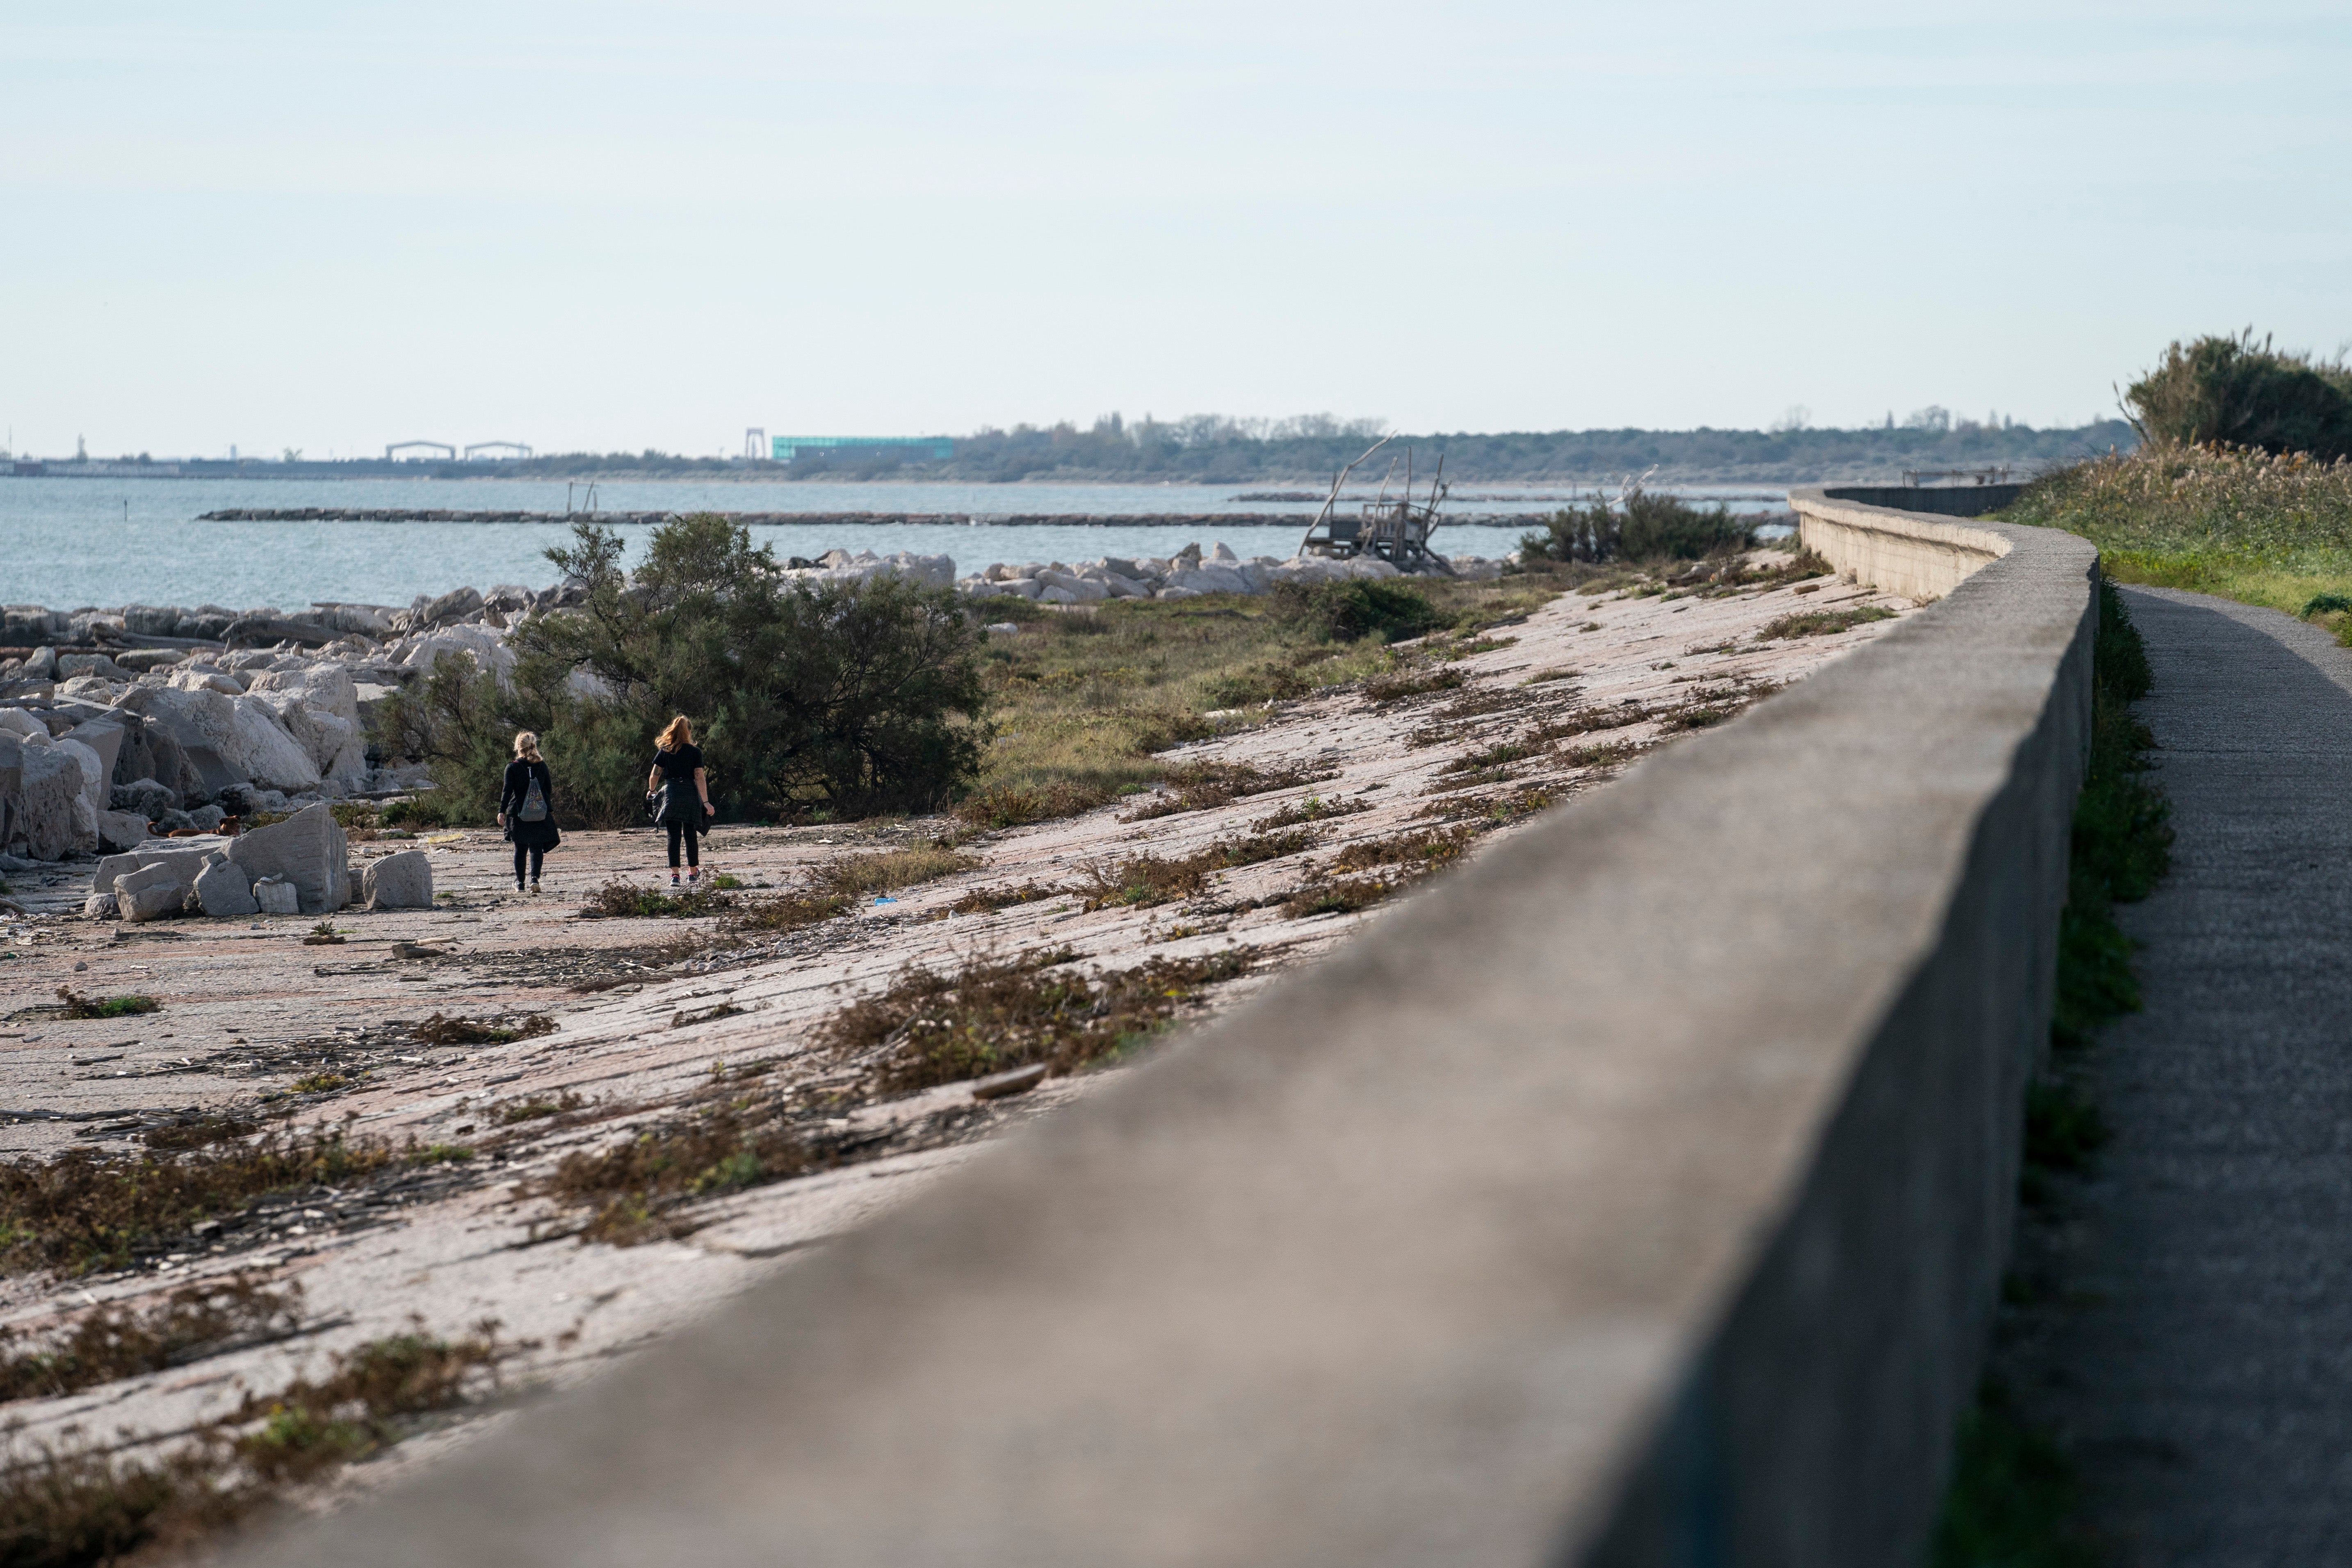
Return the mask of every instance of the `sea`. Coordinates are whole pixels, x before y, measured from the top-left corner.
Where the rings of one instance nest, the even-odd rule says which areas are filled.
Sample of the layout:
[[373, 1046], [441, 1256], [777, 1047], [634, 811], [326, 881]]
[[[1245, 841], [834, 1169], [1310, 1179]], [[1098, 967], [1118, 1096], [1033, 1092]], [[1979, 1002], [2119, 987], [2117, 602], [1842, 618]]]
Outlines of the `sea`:
[[[1206, 551], [1222, 542], [1241, 556], [1292, 554], [1318, 503], [1261, 499], [1285, 486], [648, 482], [583, 483], [541, 479], [256, 479], [0, 477], [0, 603], [104, 608], [140, 604], [289, 609], [328, 601], [405, 606], [418, 595], [507, 583], [542, 588], [559, 576], [543, 553], [571, 538], [569, 522], [202, 521], [212, 510], [309, 509], [566, 512], [696, 511], [930, 513], [963, 521], [924, 523], [782, 522], [754, 527], [754, 539], [784, 556], [817, 557], [829, 549], [951, 555], [962, 575], [999, 562], [1073, 562], [1107, 555], [1166, 557], [1196, 542]], [[1457, 518], [1434, 541], [1449, 555], [1507, 556], [1540, 517], [1591, 492], [1569, 486], [1482, 487], [1456, 486], [1444, 510]], [[1688, 499], [1755, 514], [1783, 510], [1782, 494], [1759, 486], [1683, 487]], [[1154, 516], [1295, 513], [1286, 523], [1167, 524]], [[1015, 515], [1108, 518], [1087, 524], [1001, 521]], [[634, 552], [653, 525], [618, 525]]]

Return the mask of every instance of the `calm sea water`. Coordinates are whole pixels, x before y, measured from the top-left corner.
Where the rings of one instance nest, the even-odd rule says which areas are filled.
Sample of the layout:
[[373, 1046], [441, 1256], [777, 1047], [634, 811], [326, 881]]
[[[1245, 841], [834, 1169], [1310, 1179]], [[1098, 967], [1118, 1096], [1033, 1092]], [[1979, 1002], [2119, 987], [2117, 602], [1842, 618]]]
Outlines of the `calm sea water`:
[[[294, 607], [322, 600], [404, 605], [417, 595], [507, 583], [542, 587], [556, 578], [541, 552], [570, 537], [563, 523], [197, 522], [200, 513], [244, 507], [565, 511], [564, 480], [333, 480], [94, 479], [0, 477], [0, 602], [72, 607], [134, 603]], [[1115, 515], [1284, 511], [1285, 504], [1234, 499], [1252, 487], [708, 483], [598, 484], [596, 500], [604, 510], [902, 511], [971, 514], [974, 523], [929, 525], [771, 525], [753, 531], [781, 555], [818, 556], [830, 548], [950, 554], [964, 574], [995, 562], [1073, 561], [1108, 554], [1168, 556], [1190, 542], [1225, 542], [1240, 556], [1291, 554], [1313, 506], [1284, 526], [993, 525], [983, 520], [1013, 512]], [[1457, 509], [1538, 516], [1556, 508], [1564, 487], [1461, 487]], [[1454, 525], [1437, 542], [1448, 553], [1500, 556], [1510, 551], [1526, 523]], [[1728, 498], [1736, 510], [1779, 510], [1753, 487], [1703, 487], [1685, 491], [1696, 499]], [[622, 528], [634, 545], [647, 528]]]

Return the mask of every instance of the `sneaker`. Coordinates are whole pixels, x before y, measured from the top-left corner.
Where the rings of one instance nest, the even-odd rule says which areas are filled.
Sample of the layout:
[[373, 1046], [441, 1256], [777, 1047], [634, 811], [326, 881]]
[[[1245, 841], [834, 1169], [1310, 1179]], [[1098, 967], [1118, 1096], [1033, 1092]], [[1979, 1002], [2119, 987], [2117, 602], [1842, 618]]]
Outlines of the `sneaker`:
[[689, 886], [698, 883], [700, 877], [699, 867], [688, 870], [687, 879]]
[[531, 895], [536, 896], [541, 893], [541, 887], [538, 880], [534, 879], [530, 882], [529, 890]]
[[678, 871], [673, 868], [669, 875], [669, 882], [672, 889], [680, 886], [680, 876]]

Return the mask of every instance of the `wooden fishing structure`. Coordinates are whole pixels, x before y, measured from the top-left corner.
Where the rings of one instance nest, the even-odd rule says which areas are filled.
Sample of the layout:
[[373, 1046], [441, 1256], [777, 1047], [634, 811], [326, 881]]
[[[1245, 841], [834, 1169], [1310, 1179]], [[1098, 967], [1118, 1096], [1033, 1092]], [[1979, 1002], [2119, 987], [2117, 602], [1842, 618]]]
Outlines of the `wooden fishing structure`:
[[[1377, 499], [1360, 503], [1360, 514], [1351, 520], [1332, 515], [1348, 476], [1393, 437], [1384, 437], [1336, 476], [1328, 497], [1302, 541], [1297, 553], [1340, 558], [1365, 556], [1384, 560], [1404, 573], [1453, 574], [1451, 563], [1430, 549], [1429, 539], [1440, 523], [1438, 512], [1448, 488], [1443, 480], [1444, 456], [1423, 500], [1415, 500], [1411, 447], [1392, 460]], [[1405, 468], [1402, 494], [1392, 500], [1388, 494], [1400, 461]]]

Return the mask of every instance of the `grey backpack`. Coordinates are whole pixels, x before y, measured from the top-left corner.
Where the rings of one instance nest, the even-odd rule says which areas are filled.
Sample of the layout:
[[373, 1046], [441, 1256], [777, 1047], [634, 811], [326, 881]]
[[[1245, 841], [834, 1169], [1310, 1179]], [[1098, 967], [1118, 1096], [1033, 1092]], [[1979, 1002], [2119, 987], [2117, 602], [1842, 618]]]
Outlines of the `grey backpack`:
[[535, 823], [545, 820], [548, 815], [547, 805], [538, 780], [534, 776], [530, 782], [528, 792], [519, 814], [520, 820]]

